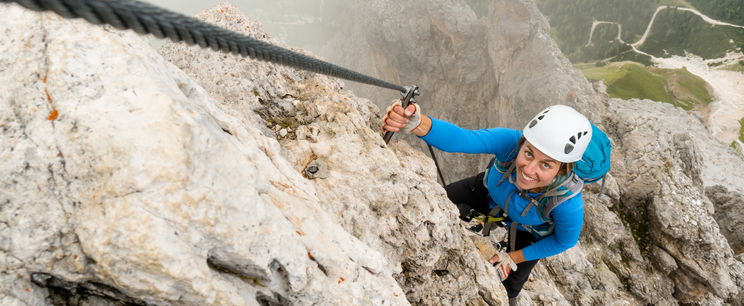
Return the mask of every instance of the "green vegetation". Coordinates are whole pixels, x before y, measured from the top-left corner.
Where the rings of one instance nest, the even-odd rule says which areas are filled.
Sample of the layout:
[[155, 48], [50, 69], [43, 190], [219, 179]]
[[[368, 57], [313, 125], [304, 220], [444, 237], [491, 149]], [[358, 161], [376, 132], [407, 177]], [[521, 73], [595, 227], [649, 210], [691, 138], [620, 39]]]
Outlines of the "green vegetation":
[[603, 80], [607, 86], [607, 91], [610, 96], [614, 98], [630, 99], [632, 98], [649, 99], [662, 102], [673, 103], [673, 97], [665, 90], [666, 80], [663, 76], [649, 72], [643, 65], [627, 62], [615, 63], [601, 67], [583, 70], [586, 77], [591, 80]]
[[712, 18], [719, 19], [726, 22], [740, 25], [744, 25], [744, 3], [740, 0], [686, 0], [696, 7], [700, 12], [709, 16]]
[[665, 57], [671, 55], [683, 55], [687, 52], [706, 58], [719, 58], [725, 56], [727, 51], [744, 47], [744, 29], [725, 26], [715, 26], [707, 23], [698, 16], [690, 12], [670, 9], [661, 11], [657, 16], [655, 24], [645, 43], [638, 49], [656, 56]]
[[[661, 0], [625, 0], [620, 3], [614, 0], [538, 0], [537, 4], [542, 13], [548, 16], [551, 27], [556, 28], [556, 40], [560, 48], [567, 57], [575, 62], [592, 61], [598, 59], [598, 55], [605, 52], [591, 51], [584, 51], [584, 47], [587, 43], [593, 20], [601, 20], [617, 22], [623, 25], [622, 38], [625, 42], [635, 41], [643, 33], [655, 10], [660, 4]], [[610, 25], [600, 25], [597, 30], [610, 31], [612, 27], [618, 27]], [[616, 36], [610, 35], [610, 40]]]
[[598, 24], [593, 34], [591, 44], [577, 50], [576, 56], [588, 60], [599, 60], [609, 58], [621, 53], [632, 50], [630, 46], [622, 43], [615, 38], [617, 38], [618, 26], [614, 24]]
[[[731, 23], [744, 25], [744, 1], [740, 0], [627, 0], [623, 1], [603, 0], [537, 0], [539, 9], [547, 16], [551, 25], [551, 35], [565, 55], [573, 62], [592, 62], [618, 56], [611, 61], [630, 60], [646, 63], [645, 61], [629, 58], [625, 55], [630, 47], [616, 40], [618, 28], [617, 24], [597, 24], [591, 42], [587, 44], [593, 20], [615, 22], [622, 25], [622, 40], [627, 43], [633, 43], [639, 40], [655, 11], [661, 4], [673, 7], [696, 8], [705, 13], [710, 13], [712, 18], [721, 18]], [[683, 55], [687, 52], [706, 58], [715, 58], [723, 56], [726, 52], [738, 48], [744, 49], [744, 29], [727, 26], [714, 26], [707, 23], [694, 13], [670, 8], [660, 11], [655, 21], [651, 32], [641, 49], [656, 56]]]
[[662, 5], [673, 6], [689, 8], [693, 8], [695, 7], [688, 2], [690, 1], [682, 0], [662, 0], [660, 4]]
[[742, 118], [739, 122], [740, 126], [738, 142], [735, 140], [730, 143], [730, 147], [735, 150], [743, 154], [744, 154], [744, 147], [742, 147], [741, 143], [744, 143], [744, 118]]
[[487, 15], [488, 13], [489, 5], [490, 1], [488, 0], [466, 0], [465, 2], [469, 5], [476, 15], [478, 18], [483, 17]]
[[646, 55], [637, 53], [633, 50], [629, 50], [622, 53], [609, 60], [613, 62], [631, 61], [640, 63], [646, 66], [651, 66], [653, 63], [651, 57]]
[[707, 84], [704, 80], [684, 69], [664, 69], [648, 67], [635, 62], [616, 62], [599, 67], [589, 64], [576, 65], [575, 67], [582, 70], [587, 79], [594, 80], [602, 80], [607, 86], [607, 91], [610, 97], [625, 99], [637, 98], [669, 103], [687, 110], [691, 110], [708, 104], [713, 100]]
[[[644, 256], [648, 256], [651, 236], [649, 233], [649, 226], [647, 213], [645, 209], [632, 209], [635, 207], [625, 203], [619, 203], [608, 208], [618, 216], [625, 227], [629, 231], [640, 251]], [[646, 201], [645, 206], [651, 205], [649, 204], [650, 199]]]
[[701, 78], [691, 73], [684, 68], [678, 69], [664, 69], [654, 68], [653, 71], [667, 76], [667, 87], [676, 100], [674, 104], [682, 107], [687, 110], [693, 109], [700, 105], [704, 106], [712, 102], [713, 98], [709, 90], [708, 84]]
[[733, 71], [742, 72], [744, 73], [744, 61], [739, 61], [739, 62], [732, 64], [727, 65], [722, 67], [720, 67], [720, 69]]

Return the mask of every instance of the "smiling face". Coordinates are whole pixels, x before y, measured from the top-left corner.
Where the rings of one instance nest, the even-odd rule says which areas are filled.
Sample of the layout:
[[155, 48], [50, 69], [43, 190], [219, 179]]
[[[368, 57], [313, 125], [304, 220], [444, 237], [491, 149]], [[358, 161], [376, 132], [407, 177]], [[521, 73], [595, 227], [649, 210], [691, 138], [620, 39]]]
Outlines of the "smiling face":
[[555, 160], [549, 157], [534, 147], [526, 140], [520, 149], [516, 159], [516, 186], [523, 190], [531, 190], [537, 188], [545, 187], [551, 184], [561, 168], [562, 163]]

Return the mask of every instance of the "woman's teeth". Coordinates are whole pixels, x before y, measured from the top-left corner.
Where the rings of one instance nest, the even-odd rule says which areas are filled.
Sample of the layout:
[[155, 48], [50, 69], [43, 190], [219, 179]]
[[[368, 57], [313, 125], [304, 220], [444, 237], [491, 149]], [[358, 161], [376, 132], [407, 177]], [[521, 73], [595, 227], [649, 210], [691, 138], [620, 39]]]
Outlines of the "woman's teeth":
[[529, 177], [523, 173], [522, 172], [522, 177], [527, 181], [534, 181], [535, 179]]

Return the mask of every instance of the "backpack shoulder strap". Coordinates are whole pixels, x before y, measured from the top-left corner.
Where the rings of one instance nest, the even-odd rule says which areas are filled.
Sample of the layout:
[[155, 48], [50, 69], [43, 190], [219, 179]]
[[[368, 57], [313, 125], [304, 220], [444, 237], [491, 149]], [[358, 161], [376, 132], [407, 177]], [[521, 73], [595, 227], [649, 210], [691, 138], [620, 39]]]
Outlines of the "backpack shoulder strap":
[[512, 160], [505, 162], [500, 161], [494, 156], [489, 162], [486, 168], [483, 182], [485, 187], [488, 188], [488, 181], [489, 171], [494, 168], [502, 175], [501, 179], [495, 184], [498, 185], [502, 183], [506, 177], [510, 177], [512, 171], [514, 171], [514, 164]]
[[547, 222], [552, 222], [550, 214], [557, 206], [579, 194], [583, 187], [584, 181], [576, 175], [573, 174], [557, 187], [547, 192], [542, 197], [538, 210], [540, 214], [540, 218]]
[[[530, 202], [521, 213], [522, 217], [526, 215], [532, 207], [537, 206], [538, 216], [546, 224], [539, 226], [533, 226], [518, 224], [523, 228], [534, 235], [537, 238], [544, 237], [553, 233], [554, 227], [550, 214], [557, 206], [579, 194], [583, 187], [584, 183], [582, 179], [573, 173], [569, 177], [564, 180], [561, 184], [551, 189], [535, 198], [530, 197], [526, 192], [520, 191], [520, 196]], [[512, 222], [512, 226], [516, 226], [516, 223]]]
[[499, 160], [498, 160], [496, 156], [494, 156], [489, 162], [486, 168], [486, 169], [490, 169], [493, 167], [502, 174], [508, 171], [512, 164], [514, 160], [513, 159], [509, 161], [503, 162]]

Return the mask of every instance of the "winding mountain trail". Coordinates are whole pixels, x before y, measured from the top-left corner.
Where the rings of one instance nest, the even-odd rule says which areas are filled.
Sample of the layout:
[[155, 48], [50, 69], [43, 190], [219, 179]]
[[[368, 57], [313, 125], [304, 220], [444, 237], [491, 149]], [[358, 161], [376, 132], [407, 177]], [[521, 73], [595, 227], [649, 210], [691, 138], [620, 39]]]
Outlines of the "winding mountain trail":
[[618, 26], [618, 33], [615, 39], [621, 43], [629, 45], [636, 53], [645, 55], [650, 57], [657, 67], [671, 69], [677, 69], [684, 68], [705, 80], [712, 87], [714, 94], [714, 99], [704, 113], [705, 123], [712, 134], [720, 141], [727, 144], [738, 140], [740, 126], [739, 122], [744, 116], [744, 74], [732, 71], [711, 69], [708, 63], [715, 62], [734, 62], [744, 58], [741, 53], [729, 53], [725, 58], [706, 60], [693, 56], [674, 56], [667, 58], [657, 57], [638, 49], [647, 39], [659, 12], [665, 9], [674, 9], [691, 12], [701, 17], [705, 22], [714, 25], [744, 28], [744, 26], [728, 23], [713, 19], [694, 9], [664, 6], [659, 6], [654, 13], [645, 31], [640, 39], [634, 43], [628, 43], [622, 40], [622, 24], [610, 21], [593, 21], [586, 47], [591, 45], [594, 30], [601, 24], [610, 24]]
[[[664, 5], [657, 7], [643, 35], [637, 42], [630, 44], [637, 51], [635, 47], [637, 47], [643, 44], [647, 38], [654, 23], [656, 17], [661, 10], [668, 9], [674, 9], [691, 12], [701, 17], [706, 22], [713, 25], [730, 26], [744, 29], [744, 26], [724, 22], [711, 18], [695, 9], [689, 8], [671, 7]], [[590, 46], [594, 31], [599, 24], [613, 24], [618, 26], [618, 32], [617, 41], [628, 44], [621, 39], [622, 25], [616, 22], [608, 21], [602, 21], [594, 20], [592, 26], [586, 46]], [[646, 53], [640, 52], [644, 55]]]
[[622, 34], [622, 25], [616, 22], [604, 21], [599, 21], [595, 20], [592, 24], [592, 27], [590, 31], [589, 38], [585, 47], [587, 47], [591, 44], [593, 33], [596, 27], [601, 24], [613, 24], [618, 26], [618, 30], [616, 40], [617, 40], [622, 43], [626, 43], [622, 40], [621, 32]]

